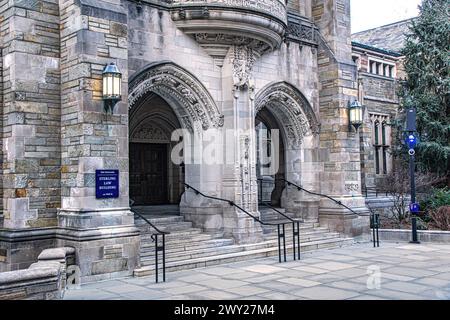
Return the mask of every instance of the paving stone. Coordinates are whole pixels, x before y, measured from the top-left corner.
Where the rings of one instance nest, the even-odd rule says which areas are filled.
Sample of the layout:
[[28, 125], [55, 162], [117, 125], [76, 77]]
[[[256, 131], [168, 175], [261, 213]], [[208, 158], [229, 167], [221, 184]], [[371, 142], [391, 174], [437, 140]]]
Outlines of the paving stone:
[[366, 294], [372, 295], [380, 297], [391, 300], [420, 300], [424, 298], [419, 295], [415, 295], [408, 293], [393, 290], [385, 289], [382, 288], [381, 290], [371, 290], [366, 292]]
[[255, 265], [247, 267], [244, 267], [243, 269], [248, 271], [260, 273], [267, 274], [278, 272], [282, 272], [286, 270], [287, 269], [283, 268], [272, 266], [265, 265], [259, 264], [260, 265]]
[[164, 292], [174, 295], [181, 295], [200, 291], [205, 290], [205, 287], [197, 285], [187, 285], [187, 286], [165, 289]]
[[262, 275], [255, 277], [246, 279], [245, 281], [247, 282], [254, 283], [258, 283], [267, 282], [283, 278], [283, 276], [279, 274], [276, 274], [272, 275]]
[[275, 300], [296, 300], [300, 299], [296, 296], [288, 293], [276, 292], [269, 292], [261, 295], [266, 299]]
[[348, 299], [351, 300], [389, 300], [387, 299], [383, 299], [385, 298], [375, 296], [367, 295], [362, 295], [360, 296], [359, 296], [352, 298]]
[[245, 279], [252, 278], [258, 276], [262, 275], [261, 274], [253, 272], [244, 271], [239, 273], [234, 273], [227, 275], [223, 275], [222, 277], [226, 279], [247, 280]]
[[142, 287], [140, 286], [129, 284], [121, 284], [117, 286], [110, 286], [103, 289], [106, 291], [111, 292], [116, 294], [120, 294], [124, 293], [133, 292], [137, 291], [142, 290]]
[[216, 279], [212, 281], [210, 280], [206, 280], [197, 282], [196, 284], [199, 285], [210, 288], [217, 289], [223, 289], [221, 290], [232, 288], [241, 287], [248, 284], [247, 282], [242, 281], [238, 280], [220, 279]]
[[218, 277], [213, 276], [201, 273], [195, 273], [197, 274], [193, 274], [186, 276], [176, 278], [178, 279], [176, 280], [190, 283], [195, 283], [206, 280], [211, 281], [215, 279], [218, 279]]
[[257, 295], [269, 292], [270, 290], [266, 288], [262, 288], [254, 286], [248, 286], [243, 286], [236, 288], [230, 288], [225, 290], [236, 295], [241, 295], [239, 296], [245, 297]]
[[434, 275], [438, 273], [439, 272], [421, 269], [402, 267], [403, 266], [399, 266], [397, 267], [393, 267], [385, 269], [382, 270], [383, 273], [387, 273], [400, 275], [413, 277], [416, 278], [424, 277]]
[[347, 299], [361, 295], [357, 292], [351, 291], [333, 288], [321, 286], [322, 287], [318, 287], [308, 288], [293, 292], [294, 295], [308, 299], [319, 300], [338, 300]]
[[317, 267], [307, 266], [300, 266], [302, 267], [297, 267], [293, 269], [296, 270], [301, 271], [313, 274], [322, 274], [327, 273], [330, 271], [328, 270], [322, 269]]
[[144, 289], [144, 290], [129, 292], [120, 295], [124, 298], [126, 299], [137, 300], [153, 300], [161, 298], [166, 298], [170, 296], [170, 294], [160, 291], [148, 289]]
[[450, 280], [445, 280], [437, 278], [429, 277], [425, 277], [427, 278], [422, 278], [415, 281], [415, 283], [422, 284], [429, 286], [438, 287], [449, 287], [450, 285]]
[[317, 286], [322, 284], [320, 282], [312, 281], [304, 279], [296, 278], [283, 278], [276, 281], [278, 281], [284, 283], [302, 287], [312, 287]]
[[429, 246], [408, 245], [407, 245], [403, 246], [400, 246], [396, 248], [402, 250], [409, 250], [423, 252], [428, 252], [437, 251], [440, 249], [433, 248]]
[[366, 283], [359, 283], [351, 281], [335, 281], [337, 282], [333, 282], [326, 285], [337, 288], [342, 289], [360, 292], [365, 292], [363, 291], [368, 290], [367, 285]]
[[311, 265], [311, 267], [323, 269], [331, 271], [335, 271], [339, 270], [348, 269], [356, 267], [357, 266], [353, 264], [349, 264], [337, 262], [330, 261], [332, 262], [327, 262], [316, 264]]
[[238, 273], [243, 271], [238, 269], [227, 267], [213, 267], [211, 268], [206, 268], [198, 269], [198, 272], [206, 273], [207, 274], [214, 275], [218, 276], [225, 275], [233, 273]]
[[240, 296], [225, 291], [219, 290], [208, 290], [197, 293], [197, 295], [203, 297], [207, 299], [216, 300], [232, 300], [240, 298]]
[[[358, 258], [350, 263], [340, 261], [328, 261], [319, 257], [331, 257], [336, 255], [334, 250], [327, 250], [316, 257], [314, 253], [308, 256], [310, 263], [306, 259], [300, 262], [280, 265], [267, 258], [258, 260], [227, 264], [223, 266], [198, 269], [186, 271], [168, 273], [168, 282], [156, 284], [153, 276], [141, 278], [129, 278], [91, 283], [82, 285], [80, 290], [68, 290], [64, 299], [72, 300], [92, 299], [96, 300], [137, 299], [149, 300], [154, 299], [186, 300], [225, 299], [255, 299], [259, 300], [272, 299], [341, 299], [364, 300], [389, 299], [401, 300], [408, 299], [427, 299], [450, 300], [450, 272], [446, 271], [450, 261], [438, 250], [439, 246], [433, 245], [433, 251], [422, 251], [417, 255], [428, 259], [409, 259], [415, 254], [410, 254], [411, 250], [398, 249], [398, 244], [391, 244], [385, 248], [377, 249], [378, 254], [385, 262], [377, 263], [376, 258], [360, 258], [360, 254], [372, 248], [366, 245], [356, 245], [349, 250], [349, 248], [339, 249], [339, 255], [350, 255]], [[372, 265], [381, 267], [381, 290], [367, 289], [367, 267]], [[398, 250], [399, 255], [393, 255]], [[426, 268], [429, 264], [432, 268]]]

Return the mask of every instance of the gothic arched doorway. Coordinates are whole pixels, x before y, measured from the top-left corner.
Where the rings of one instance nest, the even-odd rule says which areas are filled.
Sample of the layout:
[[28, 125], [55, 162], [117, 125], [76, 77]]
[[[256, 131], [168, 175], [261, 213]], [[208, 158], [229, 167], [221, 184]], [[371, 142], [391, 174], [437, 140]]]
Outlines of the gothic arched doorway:
[[[184, 188], [183, 183], [201, 179], [201, 174], [190, 161], [184, 162], [185, 151], [192, 151], [195, 141], [194, 137], [201, 137], [204, 131], [210, 128], [222, 127], [224, 119], [211, 96], [201, 82], [193, 75], [183, 68], [173, 63], [165, 61], [150, 64], [130, 78], [129, 91], [129, 132], [130, 154], [130, 198], [138, 205], [174, 204], [179, 205]], [[189, 210], [188, 205], [180, 209], [182, 214], [187, 214], [183, 210]]]
[[[279, 136], [278, 141], [279, 146], [278, 153], [279, 162], [278, 170], [269, 177], [260, 176], [268, 185], [272, 179], [272, 187], [260, 193], [260, 200], [267, 200], [270, 191], [270, 201], [273, 206], [280, 205], [291, 212], [300, 214], [305, 202], [301, 194], [297, 191], [287, 192], [289, 188], [284, 188], [285, 182], [281, 179], [286, 179], [296, 184], [310, 186], [313, 190], [317, 189], [318, 181], [314, 172], [314, 160], [312, 155], [317, 152], [319, 145], [318, 137], [319, 125], [314, 111], [308, 101], [296, 87], [286, 82], [271, 83], [261, 90], [255, 98], [255, 106], [256, 128], [278, 129]], [[273, 146], [273, 133], [270, 137]], [[308, 160], [304, 155], [308, 154]]]
[[271, 113], [267, 108], [263, 108], [257, 113], [255, 121], [257, 156], [256, 173], [258, 181], [258, 199], [260, 203], [266, 203], [277, 207], [281, 206], [281, 198], [285, 183], [281, 180], [285, 177], [285, 151], [283, 137], [279, 124]]
[[182, 168], [178, 165], [172, 162], [170, 157], [172, 150], [178, 142], [171, 141], [172, 131], [182, 128], [175, 114], [168, 103], [163, 99], [157, 95], [150, 95], [148, 99], [144, 101], [131, 111], [130, 116], [130, 125], [129, 150], [130, 164], [129, 168], [130, 172], [130, 198], [134, 200], [136, 205], [145, 205], [178, 204], [181, 194], [182, 187], [181, 182], [185, 180]]

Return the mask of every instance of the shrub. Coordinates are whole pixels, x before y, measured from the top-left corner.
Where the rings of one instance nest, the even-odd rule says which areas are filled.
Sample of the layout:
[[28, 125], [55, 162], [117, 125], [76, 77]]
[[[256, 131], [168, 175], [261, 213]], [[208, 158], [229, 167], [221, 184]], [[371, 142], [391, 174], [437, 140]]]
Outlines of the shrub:
[[450, 231], [450, 207], [448, 204], [447, 206], [443, 206], [429, 212], [432, 219], [432, 224], [438, 228], [440, 230], [446, 231]]

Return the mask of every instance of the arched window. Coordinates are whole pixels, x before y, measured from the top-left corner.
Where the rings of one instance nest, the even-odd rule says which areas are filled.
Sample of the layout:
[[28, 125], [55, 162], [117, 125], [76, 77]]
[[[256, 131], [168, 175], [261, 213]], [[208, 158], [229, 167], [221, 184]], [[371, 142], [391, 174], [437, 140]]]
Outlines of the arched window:
[[388, 122], [388, 116], [376, 114], [369, 114], [373, 124], [372, 128], [374, 152], [375, 172], [377, 174], [388, 174], [390, 165], [389, 163], [390, 159], [389, 155], [390, 141], [390, 132]]

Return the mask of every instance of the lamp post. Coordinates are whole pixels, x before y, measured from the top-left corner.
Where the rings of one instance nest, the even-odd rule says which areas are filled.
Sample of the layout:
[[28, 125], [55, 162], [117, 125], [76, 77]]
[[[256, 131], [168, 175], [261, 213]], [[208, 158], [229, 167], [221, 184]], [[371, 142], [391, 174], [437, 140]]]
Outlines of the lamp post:
[[356, 131], [357, 131], [359, 127], [363, 124], [363, 107], [359, 101], [355, 99], [355, 101], [349, 103], [348, 107], [349, 111], [349, 132], [352, 132], [352, 126], [354, 127]]
[[406, 143], [409, 149], [408, 153], [410, 157], [409, 160], [410, 177], [411, 197], [410, 209], [412, 228], [412, 239], [409, 243], [419, 244], [417, 230], [417, 214], [419, 213], [420, 209], [419, 205], [416, 201], [415, 171], [415, 148], [417, 144], [417, 138], [415, 134], [416, 130], [416, 111], [414, 108], [410, 108], [407, 112], [407, 136]]
[[110, 111], [112, 115], [115, 106], [121, 99], [122, 75], [117, 66], [113, 63], [109, 63], [111, 64], [106, 65], [102, 72], [103, 86], [103, 93], [104, 107], [106, 114]]

